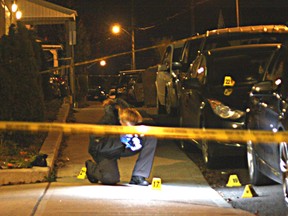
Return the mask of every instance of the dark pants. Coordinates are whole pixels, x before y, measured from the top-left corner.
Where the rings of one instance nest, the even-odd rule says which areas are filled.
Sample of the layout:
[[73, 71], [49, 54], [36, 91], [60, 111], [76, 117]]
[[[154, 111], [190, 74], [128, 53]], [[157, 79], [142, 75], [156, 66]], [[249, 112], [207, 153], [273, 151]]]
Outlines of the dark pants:
[[141, 176], [147, 178], [149, 177], [153, 164], [155, 151], [157, 146], [157, 139], [153, 137], [143, 137], [142, 144], [143, 147], [138, 151], [133, 152], [129, 149], [125, 149], [123, 145], [120, 140], [119, 136], [110, 137], [105, 140], [101, 143], [96, 141], [94, 136], [90, 136], [89, 152], [92, 157], [96, 163], [88, 169], [87, 175], [92, 172], [94, 177], [104, 184], [115, 184], [120, 181], [120, 177], [118, 165], [118, 161], [117, 160], [121, 157], [127, 157], [132, 156], [139, 153], [132, 175], [135, 176]]
[[96, 179], [103, 183], [103, 184], [107, 184], [109, 185], [118, 183], [120, 180], [120, 176], [118, 166], [117, 159], [109, 159], [103, 158], [99, 163], [95, 163], [91, 162], [87, 163], [87, 172], [88, 178]]

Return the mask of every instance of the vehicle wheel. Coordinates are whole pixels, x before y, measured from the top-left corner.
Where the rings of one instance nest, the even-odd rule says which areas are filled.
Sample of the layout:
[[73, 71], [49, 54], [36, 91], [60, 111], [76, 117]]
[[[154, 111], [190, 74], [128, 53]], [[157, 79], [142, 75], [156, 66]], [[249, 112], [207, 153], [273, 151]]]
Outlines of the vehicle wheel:
[[201, 144], [202, 156], [207, 168], [215, 168], [216, 166], [216, 162], [215, 164], [216, 159], [214, 155], [215, 149], [215, 148], [212, 143], [208, 143], [210, 142], [204, 139], [201, 142]]
[[157, 110], [158, 114], [165, 114], [165, 107], [162, 105], [160, 103], [157, 97]]
[[251, 184], [256, 185], [268, 185], [272, 183], [272, 180], [271, 180], [267, 177], [261, 173], [257, 165], [255, 152], [253, 148], [252, 142], [248, 142], [247, 145], [247, 158], [249, 175], [251, 183]]
[[284, 195], [284, 197], [286, 205], [288, 205], [288, 169], [288, 149], [287, 144], [286, 142], [282, 142], [281, 144], [280, 142], [280, 169], [282, 173], [282, 180], [283, 180], [282, 184]]

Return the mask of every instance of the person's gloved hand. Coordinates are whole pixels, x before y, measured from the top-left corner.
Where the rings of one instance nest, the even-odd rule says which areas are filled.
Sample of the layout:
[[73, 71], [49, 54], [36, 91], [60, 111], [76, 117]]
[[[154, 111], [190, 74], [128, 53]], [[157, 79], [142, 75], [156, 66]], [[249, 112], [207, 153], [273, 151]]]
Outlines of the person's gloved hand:
[[120, 138], [121, 142], [127, 147], [125, 148], [130, 148], [132, 151], [136, 151], [142, 148], [141, 138], [137, 135], [127, 134], [126, 135], [122, 135]]

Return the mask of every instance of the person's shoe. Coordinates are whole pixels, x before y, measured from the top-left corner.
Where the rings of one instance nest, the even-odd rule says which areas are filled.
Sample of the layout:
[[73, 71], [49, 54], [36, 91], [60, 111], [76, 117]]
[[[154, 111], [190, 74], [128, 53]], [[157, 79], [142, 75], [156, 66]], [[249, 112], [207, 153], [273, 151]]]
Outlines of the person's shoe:
[[98, 179], [94, 178], [96, 177], [91, 176], [89, 170], [90, 172], [90, 169], [93, 164], [94, 163], [90, 160], [87, 160], [85, 163], [86, 169], [86, 173], [87, 179], [88, 179], [90, 183], [98, 183]]
[[148, 186], [149, 184], [149, 182], [145, 180], [145, 178], [141, 176], [132, 176], [132, 177], [129, 184], [131, 184], [143, 186]]

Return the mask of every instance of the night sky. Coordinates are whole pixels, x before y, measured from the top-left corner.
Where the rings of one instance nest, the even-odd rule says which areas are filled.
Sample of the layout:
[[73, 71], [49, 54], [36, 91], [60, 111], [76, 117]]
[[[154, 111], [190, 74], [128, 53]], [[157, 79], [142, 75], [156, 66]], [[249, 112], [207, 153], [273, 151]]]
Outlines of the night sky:
[[[78, 20], [82, 21], [87, 29], [91, 43], [92, 58], [123, 52], [131, 50], [131, 39], [129, 35], [116, 36], [111, 34], [110, 29], [111, 25], [115, 23], [120, 23], [127, 31], [131, 32], [131, 24], [132, 12], [134, 12], [135, 38], [135, 47], [138, 49], [156, 44], [164, 38], [172, 40], [176, 40], [186, 38], [196, 33], [204, 33], [205, 31], [217, 28], [220, 11], [222, 11], [225, 27], [233, 27], [237, 25], [236, 18], [236, 0], [140, 0], [134, 0], [134, 5], [133, 10], [132, 9], [132, 0], [65, 0], [49, 0], [49, 1], [78, 11]], [[275, 24], [284, 24], [288, 23], [288, 0], [239, 0], [239, 11], [240, 25]], [[160, 60], [152, 57], [143, 67], [147, 65], [156, 63]], [[141, 62], [145, 62], [140, 59], [142, 54], [136, 54], [136, 61]], [[145, 53], [143, 58], [149, 58], [147, 56], [151, 56], [151, 53]], [[139, 67], [142, 67], [138, 62]]]

